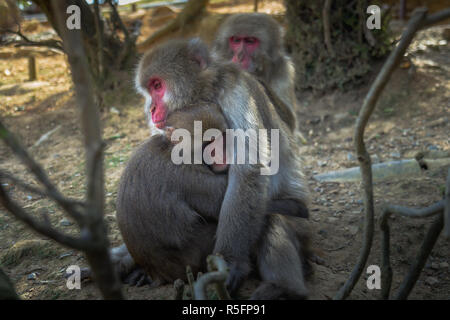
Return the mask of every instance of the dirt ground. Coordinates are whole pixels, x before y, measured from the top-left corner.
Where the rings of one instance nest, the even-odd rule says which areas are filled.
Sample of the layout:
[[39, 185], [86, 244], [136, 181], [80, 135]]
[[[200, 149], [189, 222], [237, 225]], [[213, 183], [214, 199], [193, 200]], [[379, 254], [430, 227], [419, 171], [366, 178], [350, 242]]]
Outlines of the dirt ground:
[[[347, 278], [357, 259], [362, 243], [362, 231], [363, 221], [360, 183], [320, 183], [313, 179], [315, 174], [357, 166], [352, 139], [355, 119], [369, 86], [365, 86], [348, 92], [335, 92], [318, 97], [308, 93], [297, 93], [302, 106], [298, 109], [299, 125], [308, 142], [299, 148], [305, 162], [305, 174], [311, 193], [310, 220], [314, 244], [325, 261], [325, 265], [314, 265], [315, 273], [309, 284], [312, 299], [331, 299]], [[82, 199], [85, 186], [82, 138], [67, 61], [63, 55], [42, 49], [36, 50], [39, 75], [39, 81], [27, 82], [27, 58], [30, 49], [0, 47], [0, 114], [5, 124], [18, 135], [34, 157], [44, 166], [50, 177], [66, 196]], [[406, 62], [395, 73], [380, 100], [367, 128], [365, 137], [369, 152], [381, 162], [397, 159], [413, 158], [418, 151], [435, 150], [449, 150], [450, 72], [450, 45], [443, 32], [450, 27], [442, 25], [419, 33], [409, 51], [410, 63]], [[4, 210], [0, 210], [0, 266], [12, 279], [22, 299], [101, 299], [94, 282], [82, 282], [82, 290], [68, 290], [64, 276], [66, 268], [71, 265], [88, 266], [81, 253], [63, 247], [31, 231]], [[132, 74], [122, 81], [130, 87], [119, 92], [111, 92], [107, 109], [102, 113], [103, 135], [107, 144], [105, 158], [106, 204], [105, 217], [112, 246], [121, 245], [121, 237], [116, 224], [115, 203], [118, 180], [132, 150], [149, 135], [144, 118], [141, 98], [132, 90]], [[427, 206], [442, 198], [447, 168], [432, 172], [425, 171], [417, 176], [404, 176], [375, 183], [375, 200], [376, 218], [380, 215], [383, 205], [387, 203], [419, 208]], [[394, 271], [393, 288], [395, 292], [415, 257], [433, 218], [421, 220], [394, 217], [390, 220], [392, 265]], [[440, 237], [411, 295], [410, 299], [450, 299], [450, 242]], [[55, 204], [45, 199], [22, 191], [9, 183], [7, 187], [29, 212], [36, 216], [47, 213], [52, 223], [67, 234], [78, 234], [78, 229]], [[175, 294], [171, 286], [136, 288], [124, 285], [124, 293], [128, 299], [170, 299]], [[4, 145], [0, 143], [0, 167], [25, 180], [32, 180], [24, 168]], [[378, 299], [381, 291], [367, 289], [365, 271], [351, 295], [350, 299]], [[381, 265], [380, 232], [376, 224], [374, 244], [367, 265]], [[37, 146], [33, 146], [41, 136], [57, 127], [48, 140]], [[237, 9], [228, 4], [216, 5], [213, 10], [227, 12], [227, 7]], [[265, 0], [261, 11], [271, 10], [270, 1]], [[245, 6], [239, 6], [239, 11], [252, 11], [250, 2]]]

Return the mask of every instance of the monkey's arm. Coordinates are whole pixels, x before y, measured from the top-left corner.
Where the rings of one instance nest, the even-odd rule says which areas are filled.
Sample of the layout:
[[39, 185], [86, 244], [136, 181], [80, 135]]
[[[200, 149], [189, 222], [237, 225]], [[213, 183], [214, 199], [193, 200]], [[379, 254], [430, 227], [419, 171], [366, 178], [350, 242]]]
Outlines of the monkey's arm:
[[[264, 218], [266, 211], [269, 183], [269, 176], [261, 174], [261, 164], [231, 164], [228, 173], [228, 184], [220, 212], [214, 252], [222, 254], [231, 265], [231, 271], [227, 284], [229, 289], [232, 293], [237, 290], [241, 283], [250, 271], [250, 255], [258, 240], [264, 224]], [[234, 129], [241, 129], [245, 131], [252, 128], [257, 133], [262, 124], [258, 108], [264, 108], [267, 100], [255, 102], [256, 96], [252, 91], [242, 89], [247, 87], [247, 81], [238, 82], [235, 87], [224, 95], [220, 105], [222, 109], [229, 126]], [[246, 141], [245, 151], [248, 155], [250, 146]], [[227, 149], [231, 148], [228, 143], [231, 139], [227, 138]], [[267, 150], [257, 150], [266, 154], [268, 154]], [[263, 96], [266, 96], [260, 91]]]
[[[282, 100], [278, 96], [267, 84], [262, 81], [260, 81], [264, 88], [267, 95], [271, 101], [275, 105], [275, 109], [280, 117], [282, 121], [286, 123], [291, 131], [295, 130], [297, 125], [296, 122], [296, 118], [295, 111], [290, 107]], [[280, 90], [288, 94], [291, 92], [288, 84], [283, 86]]]

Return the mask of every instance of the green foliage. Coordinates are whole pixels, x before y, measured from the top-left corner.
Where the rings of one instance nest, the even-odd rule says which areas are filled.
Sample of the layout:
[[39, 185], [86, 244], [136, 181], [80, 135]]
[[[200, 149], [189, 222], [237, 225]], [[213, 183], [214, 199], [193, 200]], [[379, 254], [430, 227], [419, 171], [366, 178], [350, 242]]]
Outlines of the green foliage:
[[390, 18], [388, 14], [382, 14], [381, 18], [382, 22], [381, 30], [369, 30], [375, 41], [374, 47], [370, 45], [363, 29], [369, 15], [365, 13], [368, 5], [366, 0], [333, 0], [329, 14], [331, 43], [334, 55], [330, 54], [326, 46], [324, 38], [324, 28], [322, 11], [326, 0], [285, 0], [287, 11], [286, 15], [288, 26], [286, 37], [287, 49], [295, 61], [297, 73], [297, 84], [300, 89], [312, 89], [316, 91], [323, 91], [333, 88], [345, 89], [350, 88], [364, 81], [371, 70], [375, 60], [385, 56], [391, 50], [391, 38], [388, 29], [388, 25]]

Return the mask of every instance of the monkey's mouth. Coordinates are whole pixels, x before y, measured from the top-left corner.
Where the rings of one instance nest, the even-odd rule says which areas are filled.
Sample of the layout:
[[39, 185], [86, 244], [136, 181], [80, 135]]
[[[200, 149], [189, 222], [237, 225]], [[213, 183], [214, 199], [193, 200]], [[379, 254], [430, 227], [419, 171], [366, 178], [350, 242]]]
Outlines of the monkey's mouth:
[[161, 129], [165, 127], [165, 120], [161, 120], [161, 121], [154, 122], [155, 126], [159, 129]]

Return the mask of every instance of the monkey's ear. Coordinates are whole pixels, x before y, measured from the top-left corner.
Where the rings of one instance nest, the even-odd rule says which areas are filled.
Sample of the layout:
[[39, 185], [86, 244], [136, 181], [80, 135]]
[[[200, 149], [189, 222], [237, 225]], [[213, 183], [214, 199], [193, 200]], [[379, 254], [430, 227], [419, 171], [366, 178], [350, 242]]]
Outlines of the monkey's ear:
[[196, 61], [202, 69], [203, 69], [207, 68], [210, 64], [211, 59], [208, 48], [204, 42], [199, 38], [194, 38], [189, 41], [188, 45], [188, 49], [192, 59]]

